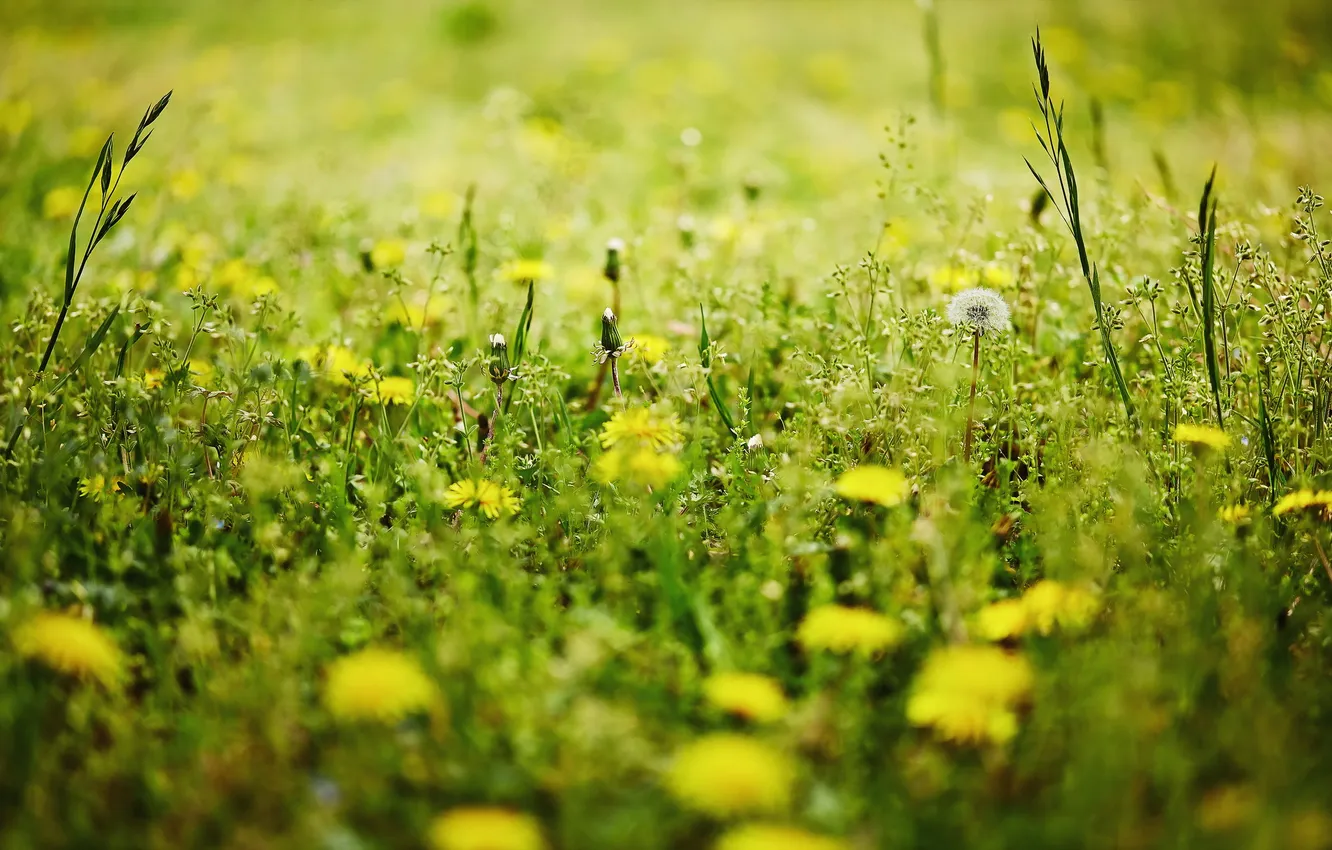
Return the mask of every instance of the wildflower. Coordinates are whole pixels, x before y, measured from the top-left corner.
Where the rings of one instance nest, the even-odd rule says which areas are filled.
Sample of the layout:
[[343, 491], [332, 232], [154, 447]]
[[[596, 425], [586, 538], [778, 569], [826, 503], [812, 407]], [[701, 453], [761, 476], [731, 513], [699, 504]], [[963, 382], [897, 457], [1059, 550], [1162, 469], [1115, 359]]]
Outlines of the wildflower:
[[405, 261], [407, 252], [407, 243], [401, 239], [393, 238], [379, 240], [373, 244], [369, 252], [369, 262], [373, 269], [384, 269], [401, 265]]
[[435, 818], [429, 829], [429, 842], [435, 850], [543, 850], [546, 846], [538, 822], [528, 814], [500, 807], [477, 806], [453, 809]]
[[788, 807], [795, 776], [794, 766], [783, 754], [754, 739], [736, 734], [720, 733], [703, 737], [685, 746], [677, 753], [666, 778], [667, 788], [676, 799], [693, 809], [719, 818], [754, 812], [778, 812]]
[[871, 464], [865, 464], [844, 472], [838, 479], [835, 485], [836, 492], [845, 499], [868, 502], [887, 507], [891, 507], [901, 504], [907, 493], [907, 479], [900, 471]]
[[762, 722], [774, 721], [785, 715], [788, 709], [787, 699], [777, 682], [769, 677], [756, 674], [735, 672], [724, 672], [711, 675], [703, 684], [704, 696], [711, 705], [723, 711], [751, 720]]
[[629, 408], [615, 413], [602, 427], [600, 439], [603, 448], [628, 445], [664, 449], [678, 444], [682, 438], [682, 431], [678, 420], [673, 414], [661, 415], [648, 408]]
[[405, 303], [396, 300], [389, 309], [388, 320], [410, 330], [417, 330], [439, 323], [448, 313], [449, 303], [446, 298], [437, 295], [427, 300], [417, 299], [413, 302]]
[[49, 191], [44, 197], [42, 208], [44, 218], [51, 220], [72, 219], [78, 211], [84, 196], [82, 190], [74, 186], [60, 186]]
[[164, 379], [164, 372], [159, 369], [147, 369], [140, 378], [145, 389], [155, 389], [161, 386]]
[[442, 501], [446, 507], [452, 509], [467, 508], [476, 504], [477, 490], [477, 483], [471, 480], [465, 479], [452, 483], [446, 491]]
[[385, 377], [378, 381], [375, 388], [377, 398], [383, 405], [409, 405], [415, 400], [415, 387], [411, 378], [391, 376]]
[[1036, 583], [1023, 594], [1022, 603], [1027, 619], [1027, 627], [1043, 634], [1049, 634], [1056, 626], [1073, 631], [1084, 629], [1089, 625], [1096, 612], [1097, 605], [1095, 596], [1086, 589], [1050, 580], [1043, 580]]
[[538, 259], [526, 259], [521, 258], [508, 262], [500, 268], [499, 274], [503, 279], [513, 282], [530, 282], [548, 279], [553, 276], [553, 268], [547, 263]]
[[345, 720], [368, 720], [393, 723], [411, 714], [434, 708], [438, 702], [438, 693], [434, 684], [415, 660], [400, 652], [379, 648], [368, 648], [336, 660], [328, 668], [324, 696], [325, 707], [336, 717]]
[[606, 249], [607, 256], [603, 274], [613, 285], [618, 285], [621, 274], [622, 256], [625, 246], [624, 240], [617, 238], [613, 238], [608, 241]]
[[635, 338], [636, 342], [633, 352], [634, 357], [649, 365], [653, 365], [662, 361], [665, 355], [670, 349], [670, 344], [668, 340], [660, 336], [652, 335], [642, 335]]
[[975, 288], [960, 292], [951, 299], [946, 311], [948, 321], [955, 326], [964, 327], [979, 335], [990, 333], [1005, 333], [1010, 327], [1010, 314], [1008, 306], [997, 292], [983, 288]]
[[345, 386], [351, 385], [354, 379], [364, 377], [369, 374], [371, 364], [346, 347], [333, 345], [314, 356], [322, 364], [324, 372], [334, 385]]
[[1004, 288], [1012, 285], [1015, 279], [1014, 275], [1010, 268], [998, 263], [989, 263], [981, 270], [981, 280], [987, 287]]
[[601, 325], [601, 339], [593, 348], [592, 353], [595, 362], [603, 364], [609, 361], [615, 393], [617, 397], [622, 397], [618, 368], [618, 359], [634, 347], [635, 341], [631, 338], [627, 343], [623, 341], [618, 326], [618, 320], [611, 308], [607, 307], [603, 313]]
[[58, 672], [80, 678], [92, 678], [110, 687], [119, 678], [122, 667], [121, 653], [113, 639], [102, 629], [89, 620], [62, 613], [42, 612], [18, 627], [13, 634], [14, 647], [20, 657], [36, 661]]
[[1241, 503], [1222, 507], [1218, 513], [1219, 518], [1226, 523], [1234, 525], [1240, 525], [1247, 524], [1251, 519], [1252, 510], [1250, 505]]
[[993, 641], [1004, 640], [1019, 637], [1025, 632], [1027, 625], [1027, 611], [1021, 599], [1006, 599], [991, 604], [981, 609], [977, 616], [977, 627], [980, 633], [985, 639]]
[[0, 100], [0, 133], [7, 135], [12, 139], [21, 135], [30, 122], [33, 114], [32, 104], [26, 100]]
[[105, 496], [119, 492], [120, 485], [124, 483], [124, 478], [116, 477], [108, 479], [101, 474], [79, 479], [79, 495], [101, 502]]
[[841, 840], [808, 832], [795, 827], [764, 824], [747, 824], [727, 831], [714, 846], [714, 850], [849, 850], [849, 845]]
[[853, 608], [831, 604], [816, 608], [808, 613], [798, 628], [797, 638], [806, 650], [823, 650], [843, 654], [854, 652], [869, 655], [897, 646], [904, 636], [904, 628], [897, 620], [866, 608]]
[[509, 488], [490, 481], [479, 481], [476, 485], [476, 503], [479, 510], [492, 520], [498, 518], [501, 514], [516, 515], [520, 509], [521, 503], [519, 499]]
[[1231, 437], [1219, 429], [1210, 426], [1181, 423], [1175, 428], [1174, 437], [1176, 442], [1199, 445], [1218, 450], [1226, 448], [1231, 442]]
[[1317, 513], [1325, 517], [1332, 514], [1332, 491], [1314, 491], [1307, 488], [1289, 493], [1281, 498], [1274, 507], [1272, 512], [1274, 516], [1281, 516], [1292, 512], [1315, 509]]
[[974, 271], [961, 267], [945, 265], [931, 270], [928, 276], [928, 282], [933, 289], [949, 292], [957, 292], [967, 287], [974, 286], [977, 281], [977, 277]]
[[491, 358], [488, 365], [488, 375], [495, 388], [497, 404], [497, 410], [503, 407], [503, 383], [517, 378], [513, 370], [509, 359], [506, 340], [502, 334], [497, 333], [490, 336]]
[[604, 483], [621, 482], [640, 485], [654, 490], [662, 488], [678, 477], [682, 467], [680, 461], [672, 454], [657, 451], [647, 446], [638, 447], [627, 446], [604, 452], [595, 463], [595, 476]]
[[953, 645], [933, 651], [915, 678], [907, 706], [907, 718], [914, 725], [931, 727], [942, 738], [960, 743], [1006, 742], [1017, 733], [1016, 706], [1029, 695], [1034, 675], [1025, 659], [991, 646]]
[[208, 385], [212, 380], [216, 373], [215, 367], [209, 362], [205, 360], [189, 359], [186, 364], [191, 377], [195, 379], [202, 385]]

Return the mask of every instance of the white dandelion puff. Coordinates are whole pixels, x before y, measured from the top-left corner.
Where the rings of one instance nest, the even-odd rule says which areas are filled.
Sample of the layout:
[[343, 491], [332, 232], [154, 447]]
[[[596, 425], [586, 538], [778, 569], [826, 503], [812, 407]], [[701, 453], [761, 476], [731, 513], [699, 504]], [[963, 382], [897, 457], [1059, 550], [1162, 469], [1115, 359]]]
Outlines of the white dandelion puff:
[[955, 326], [965, 326], [980, 334], [1006, 332], [1010, 326], [1010, 311], [1002, 296], [992, 290], [984, 288], [973, 288], [959, 293], [952, 298], [947, 308], [947, 320]]

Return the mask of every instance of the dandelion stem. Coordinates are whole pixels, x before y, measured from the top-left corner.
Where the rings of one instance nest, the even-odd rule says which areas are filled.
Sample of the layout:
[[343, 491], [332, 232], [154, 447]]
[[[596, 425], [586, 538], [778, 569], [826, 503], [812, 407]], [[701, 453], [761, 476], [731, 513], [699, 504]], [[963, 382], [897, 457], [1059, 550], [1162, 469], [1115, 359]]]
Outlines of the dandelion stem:
[[972, 377], [971, 384], [966, 428], [964, 440], [964, 460], [970, 463], [973, 443], [974, 413], [977, 389], [979, 362], [979, 356], [981, 333], [978, 331], [973, 333]]
[[611, 356], [609, 360], [613, 386], [616, 398], [622, 398], [622, 394], [618, 366], [618, 358]]

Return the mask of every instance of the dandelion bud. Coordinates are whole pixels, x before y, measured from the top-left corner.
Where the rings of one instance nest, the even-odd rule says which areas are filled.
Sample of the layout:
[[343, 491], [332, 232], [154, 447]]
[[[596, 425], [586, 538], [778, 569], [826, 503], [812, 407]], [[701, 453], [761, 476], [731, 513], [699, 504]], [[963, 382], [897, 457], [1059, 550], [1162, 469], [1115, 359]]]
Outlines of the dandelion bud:
[[605, 311], [602, 318], [601, 347], [613, 356], [618, 356], [618, 352], [623, 346], [622, 338], [618, 328], [618, 321], [612, 309], [608, 307]]
[[607, 242], [607, 255], [603, 275], [614, 284], [618, 284], [621, 274], [621, 256], [625, 246], [624, 240], [618, 238], [613, 238]]
[[692, 248], [695, 241], [696, 224], [694, 218], [688, 214], [682, 214], [678, 218], [676, 223], [682, 247], [686, 249]]
[[503, 335], [498, 333], [490, 335], [489, 340], [491, 351], [491, 358], [488, 365], [488, 371], [490, 380], [497, 385], [509, 380], [512, 374], [512, 370], [507, 349], [507, 344]]

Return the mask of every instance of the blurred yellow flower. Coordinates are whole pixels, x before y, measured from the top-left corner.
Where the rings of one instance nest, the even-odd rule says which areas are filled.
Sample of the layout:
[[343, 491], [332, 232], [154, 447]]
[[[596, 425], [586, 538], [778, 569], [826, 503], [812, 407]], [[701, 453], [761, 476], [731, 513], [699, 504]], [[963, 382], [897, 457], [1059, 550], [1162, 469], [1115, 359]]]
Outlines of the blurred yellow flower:
[[439, 695], [434, 684], [415, 660], [400, 652], [379, 648], [369, 648], [336, 660], [328, 667], [323, 701], [331, 714], [342, 720], [367, 720], [393, 723], [413, 713], [427, 711], [439, 705]]
[[436, 191], [424, 196], [419, 205], [419, 210], [422, 216], [435, 219], [446, 219], [452, 216], [458, 206], [459, 200], [455, 193], [447, 191]]
[[465, 479], [452, 483], [446, 491], [441, 501], [446, 507], [452, 509], [463, 509], [475, 507], [490, 519], [496, 519], [502, 514], [514, 515], [521, 509], [521, 501], [508, 487], [486, 480], [473, 480]]
[[457, 509], [470, 507], [476, 505], [477, 489], [477, 483], [469, 479], [464, 479], [453, 483], [446, 490], [442, 501], [445, 506], [451, 509]]
[[979, 277], [975, 270], [953, 265], [946, 265], [935, 268], [929, 272], [928, 281], [931, 288], [937, 291], [948, 293], [957, 292], [977, 285]]
[[981, 281], [986, 286], [1003, 289], [1010, 286], [1015, 282], [1015, 277], [1011, 269], [1001, 263], [988, 263], [981, 271]]
[[1026, 617], [1026, 627], [1047, 635], [1057, 627], [1072, 631], [1084, 630], [1095, 616], [1098, 603], [1095, 595], [1086, 589], [1051, 580], [1042, 580], [1030, 587], [1021, 598]]
[[1235, 525], [1241, 525], [1247, 523], [1251, 520], [1252, 509], [1250, 505], [1241, 503], [1222, 507], [1218, 513], [1219, 518], [1224, 522]]
[[44, 196], [42, 210], [44, 218], [52, 220], [72, 219], [78, 211], [84, 196], [83, 190], [77, 187], [67, 185], [54, 188]]
[[616, 412], [603, 426], [599, 439], [604, 449], [624, 445], [634, 445], [662, 450], [677, 444], [682, 440], [682, 431], [678, 420], [674, 414], [659, 414], [649, 408], [630, 408]]
[[409, 330], [415, 330], [438, 324], [448, 313], [450, 306], [448, 299], [442, 295], [436, 294], [427, 302], [422, 299], [406, 302], [395, 299], [389, 309], [388, 316], [390, 321], [398, 324]]
[[190, 359], [187, 363], [190, 375], [198, 384], [206, 386], [211, 383], [216, 371], [214, 366], [206, 360]]
[[831, 604], [815, 608], [807, 614], [797, 630], [797, 639], [806, 650], [823, 650], [844, 654], [855, 652], [870, 655], [898, 646], [905, 634], [905, 629], [899, 621], [872, 610]]
[[913, 725], [931, 727], [942, 738], [960, 743], [1006, 742], [1017, 733], [1016, 707], [1028, 696], [1033, 683], [1033, 673], [1025, 659], [990, 646], [954, 645], [933, 650], [916, 677], [907, 703], [907, 718]]
[[770, 677], [757, 674], [737, 672], [721, 672], [711, 676], [703, 682], [703, 693], [709, 704], [725, 712], [759, 722], [770, 722], [782, 718], [788, 711], [788, 701], [779, 684]]
[[0, 104], [0, 132], [12, 138], [19, 137], [31, 121], [33, 110], [31, 103], [26, 100], [2, 100]]
[[812, 90], [819, 96], [828, 100], [834, 100], [843, 97], [850, 91], [853, 79], [852, 68], [844, 54], [832, 52], [821, 52], [810, 56], [805, 63], [805, 76]]
[[391, 376], [382, 378], [375, 386], [377, 400], [386, 405], [410, 405], [415, 399], [415, 385], [411, 378]]
[[501, 807], [476, 806], [453, 809], [435, 818], [429, 829], [429, 842], [433, 850], [543, 850], [546, 846], [539, 824], [531, 815]]
[[348, 386], [357, 378], [368, 376], [372, 364], [344, 346], [332, 345], [322, 349], [308, 349], [302, 353], [302, 357], [331, 381], [335, 385]]
[[764, 824], [746, 824], [732, 829], [725, 833], [714, 846], [714, 850], [850, 850], [850, 845], [839, 839], [811, 833], [795, 827]]
[[1174, 437], [1176, 442], [1200, 445], [1215, 449], [1223, 449], [1230, 445], [1232, 439], [1221, 430], [1212, 426], [1181, 423], [1175, 428]]
[[630, 357], [639, 359], [650, 365], [659, 363], [670, 349], [669, 341], [663, 337], [654, 335], [635, 335], [635, 347], [631, 349], [629, 353]]
[[500, 268], [498, 272], [501, 278], [513, 282], [539, 281], [548, 279], [553, 276], [553, 269], [549, 264], [541, 260], [520, 258], [510, 261]]
[[61, 613], [43, 612], [17, 627], [13, 635], [14, 648], [20, 657], [38, 662], [60, 673], [81, 678], [92, 678], [108, 686], [114, 684], [121, 675], [122, 656], [115, 642], [101, 627], [83, 618]]
[[977, 613], [977, 627], [980, 634], [987, 640], [996, 641], [1019, 637], [1025, 632], [1027, 623], [1026, 609], [1021, 599], [1006, 599], [985, 606]]
[[141, 381], [145, 389], [156, 389], [162, 385], [164, 378], [164, 372], [159, 369], [147, 369], [141, 377]]
[[631, 444], [603, 452], [596, 460], [594, 470], [596, 478], [603, 483], [622, 483], [635, 484], [656, 490], [666, 486], [678, 476], [683, 466], [675, 455], [645, 445], [636, 448]]
[[1293, 512], [1316, 508], [1317, 512], [1325, 516], [1332, 514], [1332, 491], [1314, 491], [1310, 489], [1302, 489], [1283, 496], [1274, 507], [1272, 511], [1273, 515], [1280, 516]]
[[795, 776], [794, 766], [785, 755], [754, 739], [736, 734], [720, 733], [706, 736], [686, 745], [678, 751], [666, 777], [666, 785], [671, 794], [684, 805], [700, 812], [722, 818], [751, 813], [783, 811], [789, 804]]
[[124, 479], [120, 477], [115, 477], [107, 479], [102, 473], [79, 479], [79, 494], [95, 501], [102, 501], [106, 496], [118, 493], [120, 485], [124, 483]]
[[900, 471], [872, 464], [864, 464], [843, 473], [836, 481], [835, 488], [838, 495], [849, 500], [869, 502], [886, 507], [896, 506], [902, 503], [908, 492], [907, 479]]
[[78, 128], [71, 133], [67, 145], [67, 152], [71, 157], [80, 158], [89, 158], [98, 153], [107, 136], [105, 131], [94, 125], [85, 125]]
[[172, 195], [178, 200], [187, 201], [192, 199], [198, 195], [202, 187], [202, 178], [198, 171], [191, 169], [185, 169], [172, 174], [169, 181], [169, 188]]
[[1001, 135], [1010, 142], [1016, 145], [1025, 145], [1033, 142], [1035, 133], [1032, 122], [1033, 117], [1027, 110], [1015, 108], [1003, 109], [999, 114], [998, 122]]
[[372, 267], [376, 269], [384, 269], [399, 266], [405, 261], [407, 253], [407, 244], [405, 240], [393, 238], [378, 240], [372, 247], [369, 254]]

